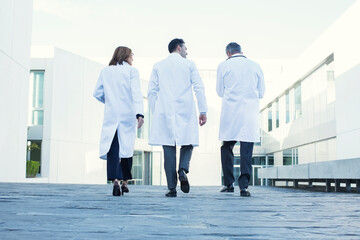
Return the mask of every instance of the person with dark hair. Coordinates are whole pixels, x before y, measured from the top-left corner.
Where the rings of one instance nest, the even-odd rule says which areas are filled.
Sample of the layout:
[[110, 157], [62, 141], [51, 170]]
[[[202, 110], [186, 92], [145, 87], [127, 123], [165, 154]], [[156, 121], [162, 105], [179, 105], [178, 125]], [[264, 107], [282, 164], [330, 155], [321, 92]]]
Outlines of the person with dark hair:
[[169, 53], [171, 53], [175, 51], [176, 51], [176, 50], [179, 45], [182, 51], [183, 49], [182, 54], [180, 53], [181, 56], [185, 58], [186, 58], [187, 53], [186, 52], [186, 48], [182, 49], [182, 47], [185, 43], [183, 39], [180, 39], [176, 38], [171, 41], [170, 42], [168, 45], [168, 49]]
[[[143, 97], [141, 91], [139, 73], [137, 69], [132, 66], [133, 58], [133, 54], [130, 48], [121, 46], [116, 48], [108, 67], [104, 68], [101, 72], [95, 88], [93, 96], [98, 100], [105, 104], [104, 115], [104, 119], [102, 127], [100, 143], [100, 158], [107, 161], [107, 180], [113, 182], [113, 196], [120, 196], [125, 192], [129, 192], [127, 181], [131, 179], [132, 158], [134, 150], [136, 126], [139, 128], [143, 125]], [[120, 182], [122, 179], [122, 184], [120, 189]]]
[[264, 97], [265, 87], [263, 73], [260, 67], [257, 63], [246, 58], [241, 51], [241, 46], [235, 42], [231, 42], [226, 47], [227, 60], [219, 64], [217, 71], [217, 84], [216, 88], [218, 96], [222, 97], [222, 105], [219, 134], [219, 138], [223, 143], [221, 150], [221, 161], [224, 178], [224, 186], [219, 192], [234, 192], [233, 182], [235, 181], [233, 172], [234, 162], [233, 148], [237, 141], [240, 141], [240, 168], [241, 174], [238, 179], [238, 183], [240, 190], [240, 196], [249, 197], [251, 193], [247, 190], [252, 171], [252, 155], [254, 142], [260, 142], [259, 111], [259, 99]]
[[[199, 131], [197, 123], [201, 126], [205, 124], [207, 120], [206, 114], [207, 108], [204, 86], [194, 62], [186, 59], [187, 53], [187, 49], [185, 43], [182, 39], [173, 39], [168, 46], [170, 54], [167, 58], [155, 64], [152, 71], [148, 88], [148, 97], [150, 108], [152, 112], [151, 130], [149, 140], [149, 145], [162, 145], [164, 152], [164, 166], [167, 180], [168, 192], [164, 195], [167, 197], [177, 197], [176, 185], [179, 177], [182, 192], [187, 193], [190, 191], [190, 185], [186, 174], [189, 172], [189, 165], [193, 149], [193, 147], [199, 145]], [[180, 151], [180, 157], [178, 171], [176, 171], [176, 146], [181, 146]], [[200, 113], [198, 119], [193, 95], [194, 90], [197, 99], [198, 109]]]

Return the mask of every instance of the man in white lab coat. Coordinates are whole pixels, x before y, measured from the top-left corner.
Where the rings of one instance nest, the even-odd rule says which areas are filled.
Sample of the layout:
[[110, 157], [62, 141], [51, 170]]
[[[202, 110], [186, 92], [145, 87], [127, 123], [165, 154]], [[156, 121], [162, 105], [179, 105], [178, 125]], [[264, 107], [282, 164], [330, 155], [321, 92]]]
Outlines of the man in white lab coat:
[[[188, 194], [190, 187], [186, 174], [189, 172], [189, 163], [191, 158], [193, 147], [199, 145], [199, 138], [198, 121], [200, 126], [204, 125], [207, 119], [206, 115], [207, 109], [204, 86], [194, 62], [186, 59], [187, 51], [185, 43], [182, 39], [174, 39], [168, 44], [168, 49], [170, 53], [168, 57], [154, 65], [151, 75], [148, 88], [148, 98], [150, 107], [153, 115], [151, 123], [151, 128], [149, 140], [149, 145], [159, 145], [163, 146], [164, 154], [164, 165], [167, 181], [168, 191], [164, 196], [171, 197], [176, 197], [177, 173], [178, 173], [182, 191]], [[176, 170], [176, 146], [181, 146], [178, 172]], [[200, 114], [198, 119], [193, 95], [193, 90], [197, 99], [198, 109]]]
[[228, 44], [226, 48], [227, 60], [219, 64], [217, 72], [217, 85], [216, 87], [217, 93], [222, 99], [222, 104], [219, 135], [219, 139], [224, 142], [221, 148], [221, 160], [224, 179], [224, 187], [219, 191], [224, 192], [234, 192], [233, 182], [235, 181], [233, 171], [234, 161], [233, 148], [237, 141], [240, 141], [240, 168], [241, 174], [238, 180], [238, 184], [240, 188], [240, 196], [248, 197], [251, 193], [247, 190], [252, 170], [252, 155], [254, 142], [260, 142], [259, 111], [259, 100], [263, 97], [265, 89], [264, 79], [262, 71], [258, 64], [246, 58], [243, 54], [239, 44], [233, 42]]

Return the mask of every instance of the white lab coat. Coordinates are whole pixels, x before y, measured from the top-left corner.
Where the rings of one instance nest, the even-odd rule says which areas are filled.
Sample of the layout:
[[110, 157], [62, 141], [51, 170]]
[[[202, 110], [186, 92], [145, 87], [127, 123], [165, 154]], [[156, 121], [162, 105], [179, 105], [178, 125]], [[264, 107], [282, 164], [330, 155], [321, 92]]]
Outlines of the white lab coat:
[[100, 158], [107, 160], [107, 155], [114, 137], [116, 130], [119, 143], [119, 158], [127, 158], [133, 156], [137, 123], [136, 118], [136, 114], [143, 114], [143, 97], [141, 91], [139, 74], [138, 70], [124, 61], [122, 64], [114, 65], [104, 68], [101, 72], [93, 94], [93, 96], [101, 102], [105, 104], [104, 113], [104, 117], [101, 134], [100, 145]]
[[263, 98], [265, 90], [263, 72], [258, 64], [246, 58], [243, 55], [237, 54], [231, 58], [219, 64], [217, 71], [217, 85], [216, 87], [217, 93], [222, 99], [222, 105], [220, 122], [219, 137], [220, 141], [229, 141], [260, 142], [259, 111], [259, 99]]
[[171, 53], [167, 58], [155, 64], [152, 71], [148, 88], [148, 98], [153, 117], [151, 121], [151, 128], [149, 140], [149, 145], [158, 145], [179, 146], [188, 145], [199, 146], [199, 139], [198, 120], [193, 93], [194, 90], [197, 100], [199, 113], [207, 112], [207, 107], [204, 86], [194, 62], [182, 57], [177, 53]]

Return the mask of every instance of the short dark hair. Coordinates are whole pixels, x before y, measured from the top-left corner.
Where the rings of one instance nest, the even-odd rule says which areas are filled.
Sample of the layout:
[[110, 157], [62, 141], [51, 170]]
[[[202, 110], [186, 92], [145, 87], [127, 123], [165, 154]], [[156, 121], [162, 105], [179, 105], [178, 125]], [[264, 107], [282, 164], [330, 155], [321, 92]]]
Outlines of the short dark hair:
[[229, 43], [226, 47], [226, 53], [229, 52], [230, 54], [241, 53], [241, 47], [238, 43], [234, 42]]
[[170, 53], [174, 52], [179, 45], [180, 45], [181, 48], [183, 43], [184, 44], [185, 43], [183, 39], [175, 38], [176, 39], [171, 40], [168, 46], [168, 49]]

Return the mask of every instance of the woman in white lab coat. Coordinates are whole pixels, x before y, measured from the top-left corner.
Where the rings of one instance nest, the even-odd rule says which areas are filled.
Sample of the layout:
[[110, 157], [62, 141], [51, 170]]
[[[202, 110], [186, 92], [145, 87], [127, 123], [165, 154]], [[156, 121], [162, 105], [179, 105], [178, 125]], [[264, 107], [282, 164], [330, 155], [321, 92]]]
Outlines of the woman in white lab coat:
[[[104, 68], [101, 72], [93, 94], [96, 99], [105, 104], [104, 117], [101, 134], [100, 145], [100, 158], [107, 161], [107, 178], [114, 183], [113, 192], [113, 196], [119, 196], [125, 192], [129, 191], [127, 187], [127, 180], [132, 179], [131, 172], [132, 162], [132, 158], [134, 150], [136, 127], [140, 128], [143, 123], [143, 97], [141, 91], [139, 73], [137, 69], [132, 67], [133, 57], [131, 49], [121, 46], [116, 48], [108, 67]], [[122, 185], [120, 190], [120, 180], [122, 180]]]

